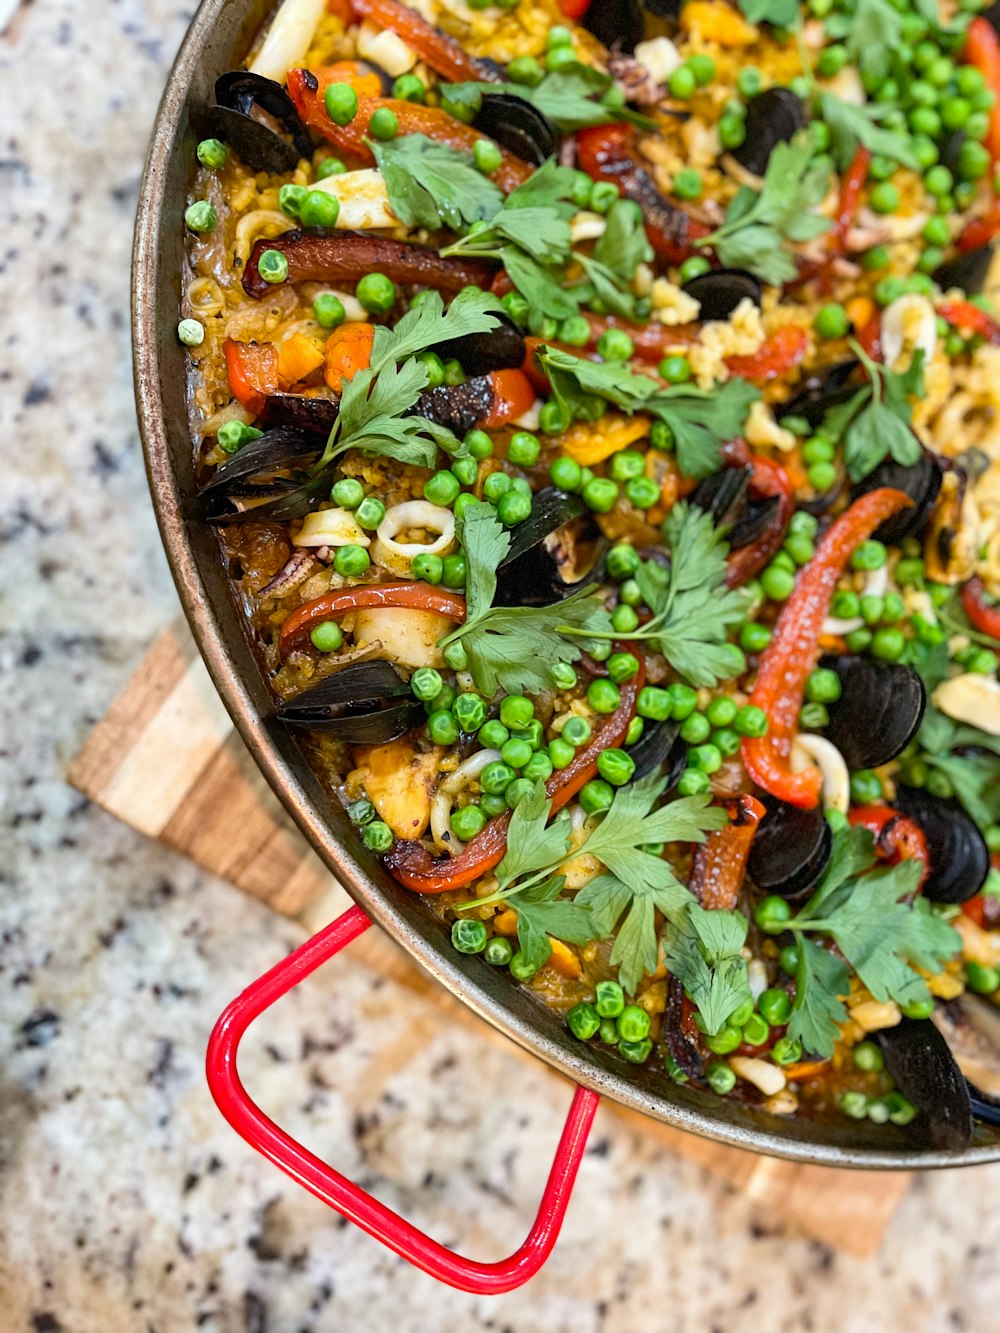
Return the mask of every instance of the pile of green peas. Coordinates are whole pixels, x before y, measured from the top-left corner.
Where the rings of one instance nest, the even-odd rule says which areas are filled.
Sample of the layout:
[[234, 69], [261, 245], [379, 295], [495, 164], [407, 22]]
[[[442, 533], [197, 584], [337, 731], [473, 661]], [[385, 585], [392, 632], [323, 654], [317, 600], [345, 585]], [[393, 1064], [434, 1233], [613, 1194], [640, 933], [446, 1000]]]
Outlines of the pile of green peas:
[[451, 937], [452, 946], [459, 952], [467, 954], [482, 954], [485, 961], [494, 967], [508, 967], [512, 975], [519, 980], [529, 980], [535, 969], [529, 965], [522, 952], [516, 951], [510, 941], [502, 935], [490, 935], [485, 924], [480, 920], [469, 918], [460, 918], [453, 923]]
[[[780, 987], [771, 987], [762, 992], [756, 1003], [750, 998], [736, 1008], [715, 1035], [705, 1033], [704, 1042], [712, 1054], [722, 1057], [735, 1053], [741, 1046], [765, 1048], [770, 1043], [766, 1055], [777, 1065], [791, 1065], [802, 1057], [802, 1046], [798, 1040], [782, 1035], [772, 1042], [772, 1029], [785, 1027], [791, 1014], [792, 1006], [788, 993]], [[709, 1081], [714, 1090], [724, 1095], [735, 1086], [735, 1075], [728, 1065], [717, 1064], [710, 1067]], [[704, 1033], [706, 1027], [697, 1013], [694, 1022]]]
[[648, 1060], [653, 1044], [650, 1037], [651, 1021], [649, 1013], [640, 1005], [626, 1003], [625, 991], [617, 981], [606, 980], [596, 983], [594, 1000], [576, 1004], [567, 1013], [567, 1024], [573, 1035], [584, 1042], [596, 1036], [605, 1044], [614, 1046], [630, 1062], [640, 1064]]
[[839, 1110], [849, 1118], [857, 1120], [868, 1119], [877, 1124], [892, 1123], [901, 1126], [907, 1125], [916, 1117], [917, 1110], [902, 1094], [895, 1090], [881, 1097], [870, 1097], [860, 1090], [848, 1090], [842, 1093], [839, 1103]]

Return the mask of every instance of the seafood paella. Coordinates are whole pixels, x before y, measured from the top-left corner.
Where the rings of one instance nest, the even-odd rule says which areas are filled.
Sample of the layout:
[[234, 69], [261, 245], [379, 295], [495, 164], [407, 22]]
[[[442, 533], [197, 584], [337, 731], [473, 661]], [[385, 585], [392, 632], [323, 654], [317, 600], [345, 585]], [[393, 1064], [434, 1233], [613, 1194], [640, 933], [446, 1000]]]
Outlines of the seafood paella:
[[1000, 270], [1000, 17], [974, 0], [498, 0], [285, 0], [197, 120], [178, 336], [189, 352], [190, 423], [201, 497], [282, 725], [294, 728], [329, 796], [354, 824], [358, 854], [422, 897], [471, 965], [504, 971], [603, 1057], [783, 1116], [868, 1119], [902, 1142], [962, 1148], [980, 1123], [1000, 1124]]

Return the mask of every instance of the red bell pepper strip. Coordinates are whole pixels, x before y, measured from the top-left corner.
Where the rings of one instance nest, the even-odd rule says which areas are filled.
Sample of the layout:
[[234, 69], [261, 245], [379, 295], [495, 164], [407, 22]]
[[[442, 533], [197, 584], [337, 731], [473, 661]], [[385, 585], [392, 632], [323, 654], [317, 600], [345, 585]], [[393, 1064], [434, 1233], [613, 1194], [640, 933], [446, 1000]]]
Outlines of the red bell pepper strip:
[[279, 652], [282, 658], [306, 641], [313, 626], [338, 615], [345, 615], [360, 610], [378, 608], [405, 608], [432, 612], [462, 623], [466, 615], [465, 599], [455, 594], [439, 591], [422, 582], [362, 585], [327, 593], [303, 604], [290, 614], [282, 625], [279, 637]]
[[379, 271], [398, 284], [431, 287], [443, 293], [456, 293], [469, 284], [488, 287], [494, 266], [481, 260], [442, 256], [433, 248], [386, 238], [346, 231], [324, 236], [304, 234], [296, 230], [271, 239], [261, 239], [256, 242], [245, 266], [242, 282], [247, 294], [260, 301], [273, 287], [259, 274], [259, 258], [266, 249], [278, 250], [288, 261], [287, 282], [316, 281], [355, 284], [367, 273]]
[[978, 334], [993, 345], [1000, 344], [1000, 323], [987, 312], [970, 301], [945, 301], [937, 306], [937, 312], [948, 324], [969, 334]]
[[991, 605], [986, 599], [985, 588], [981, 578], [975, 576], [967, 582], [962, 591], [961, 599], [964, 612], [975, 629], [981, 633], [1000, 641], [1000, 605]]
[[459, 42], [431, 24], [414, 10], [396, 0], [353, 0], [353, 8], [357, 17], [371, 19], [380, 27], [393, 32], [432, 69], [448, 82], [500, 82], [500, 76], [491, 66], [477, 60], [465, 51]]
[[[346, 154], [367, 165], [374, 163], [374, 157], [367, 143], [371, 115], [380, 108], [388, 108], [397, 117], [399, 136], [418, 133], [463, 152], [471, 153], [476, 142], [484, 135], [437, 107], [429, 107], [396, 99], [358, 96], [358, 112], [349, 124], [341, 126], [331, 120], [325, 109], [324, 98], [326, 86], [339, 80], [328, 68], [312, 72], [302, 69], [292, 69], [288, 75], [287, 88], [304, 124]], [[491, 177], [506, 194], [527, 179], [534, 168], [501, 147], [501, 163]]]
[[787, 325], [778, 329], [766, 339], [757, 352], [745, 355], [733, 355], [726, 357], [725, 362], [731, 374], [753, 381], [767, 381], [777, 378], [802, 361], [808, 348], [808, 332], [797, 325]]
[[770, 727], [764, 737], [745, 738], [741, 743], [742, 761], [752, 779], [765, 791], [799, 808], [813, 808], [819, 803], [821, 780], [816, 768], [793, 773], [789, 760], [807, 680], [819, 657], [819, 638], [833, 592], [854, 550], [888, 517], [913, 503], [903, 492], [883, 487], [858, 498], [825, 532], [811, 561], [800, 571], [795, 588], [781, 611], [771, 642], [762, 655], [750, 703], [765, 710]]
[[997, 100], [989, 111], [989, 127], [986, 142], [994, 162], [1000, 161], [1000, 38], [990, 22], [985, 17], [976, 17], [969, 25], [964, 53], [965, 60], [979, 70], [984, 78], [986, 87], [996, 95]]
[[870, 359], [881, 363], [882, 358], [881, 337], [881, 316], [875, 313], [857, 334], [857, 341]]
[[[468, 885], [497, 866], [506, 852], [509, 812], [493, 818], [466, 846], [460, 854], [449, 861], [435, 861], [420, 842], [399, 841], [385, 856], [384, 863], [392, 875], [406, 887], [421, 893], [442, 893]], [[605, 750], [621, 744], [634, 714], [637, 698], [645, 679], [645, 663], [640, 655], [638, 675], [620, 685], [620, 705], [595, 731], [588, 746], [579, 752], [567, 767], [552, 774], [545, 785], [554, 813], [563, 807], [597, 771], [597, 757]], [[615, 650], [632, 651], [632, 645], [616, 642]]]
[[665, 198], [649, 174], [635, 159], [633, 127], [622, 122], [579, 130], [576, 136], [578, 166], [595, 180], [608, 181], [616, 185], [621, 194], [638, 202], [643, 210], [647, 235], [655, 252], [668, 262], [679, 263], [691, 254], [696, 242], [709, 234], [709, 229]]
[[862, 191], [866, 182], [872, 155], [867, 149], [859, 145], [850, 166], [841, 179], [841, 185], [835, 220], [835, 230], [831, 235], [836, 241], [841, 251], [845, 248], [847, 235], [855, 220], [859, 208]]
[[879, 804], [853, 807], [847, 815], [850, 826], [867, 828], [874, 836], [876, 856], [892, 865], [910, 859], [919, 861], [922, 867], [920, 879], [917, 886], [917, 893], [922, 888], [930, 872], [930, 860], [925, 835], [917, 823], [889, 806]]
[[277, 392], [279, 385], [277, 365], [278, 361], [277, 350], [273, 343], [242, 343], [226, 338], [223, 349], [231, 392], [246, 410], [257, 416], [263, 411], [269, 395]]
[[734, 798], [720, 802], [729, 814], [730, 822], [722, 828], [708, 833], [705, 842], [695, 848], [688, 886], [703, 907], [710, 910], [733, 909], [745, 876], [747, 857], [760, 820], [766, 808], [750, 794], [742, 794]]
[[755, 577], [771, 560], [783, 543], [795, 509], [794, 490], [786, 469], [773, 460], [755, 456], [748, 456], [753, 469], [750, 484], [750, 493], [756, 500], [778, 496], [779, 503], [771, 524], [757, 539], [746, 546], [731, 551], [727, 559], [726, 583], [728, 587], [739, 587]]
[[492, 372], [487, 376], [493, 391], [493, 402], [488, 414], [480, 423], [480, 428], [487, 430], [496, 429], [518, 418], [531, 409], [535, 401], [536, 391], [528, 378], [520, 369], [505, 369]]
[[959, 251], [964, 253], [987, 244], [1000, 232], [1000, 200], [994, 200], [986, 214], [969, 222], [956, 239], [956, 245]]
[[575, 21], [579, 21], [586, 13], [590, 7], [592, 0], [558, 0], [559, 6], [564, 16]]

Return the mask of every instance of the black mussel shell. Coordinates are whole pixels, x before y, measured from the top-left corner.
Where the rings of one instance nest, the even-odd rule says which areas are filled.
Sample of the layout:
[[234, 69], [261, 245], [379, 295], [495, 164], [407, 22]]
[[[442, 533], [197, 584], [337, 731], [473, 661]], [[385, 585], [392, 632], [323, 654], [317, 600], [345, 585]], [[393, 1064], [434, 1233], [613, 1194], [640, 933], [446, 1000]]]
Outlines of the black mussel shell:
[[934, 1009], [932, 1020], [948, 1044], [950, 1051], [967, 1083], [973, 1117], [991, 1125], [1000, 1126], [1000, 1011], [988, 1000], [966, 991], [963, 995]]
[[824, 734], [840, 751], [849, 769], [853, 771], [878, 767], [896, 757], [916, 734], [926, 708], [926, 691], [920, 676], [911, 666], [884, 662], [868, 656], [831, 655], [821, 658], [821, 665], [836, 672], [843, 688], [840, 699], [827, 705], [830, 720]]
[[990, 243], [971, 250], [958, 253], [955, 257], [942, 263], [932, 274], [932, 279], [943, 292], [958, 287], [969, 295], [981, 293], [995, 251]]
[[475, 129], [488, 136], [517, 157], [540, 166], [557, 151], [559, 138], [556, 128], [533, 104], [516, 95], [500, 92], [484, 94], [480, 109], [472, 122]]
[[802, 417], [815, 429], [819, 426], [828, 411], [851, 398], [862, 384], [854, 379], [860, 363], [856, 360], [848, 360], [825, 368], [807, 377], [797, 394], [780, 408], [780, 415]]
[[508, 317], [497, 314], [498, 327], [486, 332], [469, 334], [438, 345], [434, 348], [442, 359], [457, 359], [468, 376], [485, 375], [492, 371], [507, 368], [518, 368], [523, 364], [526, 351], [525, 338], [520, 329]]
[[919, 536], [924, 530], [941, 488], [943, 473], [940, 465], [932, 454], [925, 451], [916, 464], [905, 466], [888, 457], [871, 473], [851, 489], [853, 498], [884, 486], [904, 491], [914, 502], [912, 506], [893, 515], [879, 526], [873, 535], [877, 540], [890, 545], [897, 545], [907, 536]]
[[672, 790], [686, 766], [688, 747], [679, 735], [680, 724], [673, 720], [657, 722], [647, 720], [641, 736], [635, 744], [627, 748], [627, 752], [634, 762], [636, 779], [656, 773], [667, 778], [667, 790]]
[[801, 809], [766, 796], [766, 813], [760, 822], [748, 857], [748, 873], [760, 891], [790, 899], [803, 897], [817, 881], [825, 868], [831, 854], [832, 832], [821, 808]]
[[956, 130], [946, 139], [940, 151], [940, 162], [955, 174], [957, 169], [960, 153], [966, 138], [964, 131]]
[[762, 299], [761, 283], [750, 273], [736, 269], [720, 269], [698, 275], [684, 284], [683, 290], [700, 303], [699, 317], [700, 322], [717, 321], [727, 321], [743, 300], [749, 298], [759, 309]]
[[494, 404], [494, 387], [489, 375], [475, 376], [456, 386], [443, 385], [423, 391], [413, 411], [417, 414], [448, 428], [459, 436], [463, 436], [487, 418]]
[[[230, 71], [218, 77], [215, 86], [215, 105], [209, 109], [208, 118], [215, 132], [234, 148], [243, 161], [256, 170], [280, 173], [292, 172], [301, 158], [311, 156], [312, 146], [309, 136], [289, 95], [278, 83], [247, 71]], [[278, 127], [264, 121], [261, 112]]]
[[593, 0], [581, 20], [582, 25], [608, 49], [631, 53], [642, 40], [645, 34], [645, 18], [640, 0]]
[[579, 498], [550, 487], [535, 493], [530, 516], [516, 528], [508, 553], [498, 569], [495, 604], [507, 606], [534, 606], [549, 605], [564, 598], [599, 576], [607, 543], [599, 527]]
[[276, 717], [288, 724], [310, 730], [322, 731], [353, 743], [384, 743], [396, 738], [416, 723], [424, 714], [423, 705], [410, 697], [407, 682], [387, 661], [376, 660], [352, 663], [277, 708]]
[[784, 87], [773, 87], [755, 95], [747, 104], [746, 123], [746, 138], [741, 146], [731, 151], [731, 156], [746, 170], [758, 176], [765, 174], [771, 153], [777, 144], [791, 140], [795, 133], [805, 126], [807, 119], [805, 105], [795, 93]]
[[284, 521], [306, 513], [323, 488], [322, 483], [309, 478], [306, 470], [323, 448], [323, 439], [285, 426], [267, 432], [247, 444], [231, 459], [219, 468], [202, 489], [201, 497], [207, 522]]
[[692, 502], [711, 513], [716, 524], [727, 526], [727, 539], [731, 549], [738, 549], [755, 541], [771, 526], [780, 503], [779, 497], [751, 498], [749, 491], [752, 469], [735, 467], [722, 470], [700, 483], [691, 498]]
[[340, 397], [294, 393], [275, 393], [268, 395], [262, 416], [266, 424], [292, 427], [302, 432], [328, 435], [339, 416]]
[[972, 1131], [972, 1112], [968, 1087], [942, 1035], [931, 1021], [910, 1019], [903, 1017], [898, 1025], [878, 1031], [874, 1035], [882, 1051], [886, 1066], [900, 1091], [921, 1113], [907, 1131], [915, 1140], [921, 1138], [934, 1148], [949, 1151], [960, 1151], [970, 1143]]
[[990, 870], [990, 854], [982, 833], [957, 801], [936, 798], [923, 789], [899, 785], [893, 805], [920, 826], [926, 840], [930, 863], [930, 875], [922, 890], [923, 896], [934, 902], [961, 903], [973, 897], [982, 889]]

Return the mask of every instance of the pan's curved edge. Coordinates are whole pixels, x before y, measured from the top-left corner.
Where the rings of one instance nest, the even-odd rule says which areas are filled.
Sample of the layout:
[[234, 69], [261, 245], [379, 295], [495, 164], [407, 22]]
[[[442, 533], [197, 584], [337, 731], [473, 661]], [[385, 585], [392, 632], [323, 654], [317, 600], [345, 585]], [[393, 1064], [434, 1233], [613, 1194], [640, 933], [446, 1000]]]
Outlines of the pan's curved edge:
[[177, 307], [163, 311], [158, 292], [165, 262], [163, 239], [168, 225], [181, 235], [181, 210], [167, 218], [171, 173], [183, 172], [179, 144], [187, 127], [188, 101], [208, 52], [229, 42], [227, 54], [237, 49], [236, 30], [253, 33], [271, 6], [268, 0], [249, 0], [239, 21], [232, 18], [232, 0], [202, 0], [174, 63], [156, 118], [138, 202], [132, 269], [133, 364], [137, 412], [149, 484], [158, 525], [182, 606], [204, 661], [238, 731], [269, 784], [318, 854], [355, 900], [438, 981], [488, 1023], [570, 1079], [637, 1112], [729, 1146], [810, 1164], [871, 1169], [902, 1169], [950, 1167], [1000, 1160], [1000, 1136], [958, 1154], [850, 1146], [778, 1133], [758, 1125], [727, 1122], [713, 1112], [680, 1105], [598, 1064], [586, 1046], [576, 1052], [543, 1029], [541, 1007], [533, 1024], [530, 1002], [519, 1016], [468, 971], [469, 961], [450, 952], [434, 934], [409, 918], [392, 895], [373, 881], [368, 870], [336, 839], [316, 798], [309, 794], [268, 731], [223, 634], [193, 546], [178, 477], [171, 462], [167, 436], [161, 360], [162, 324], [175, 327]]

